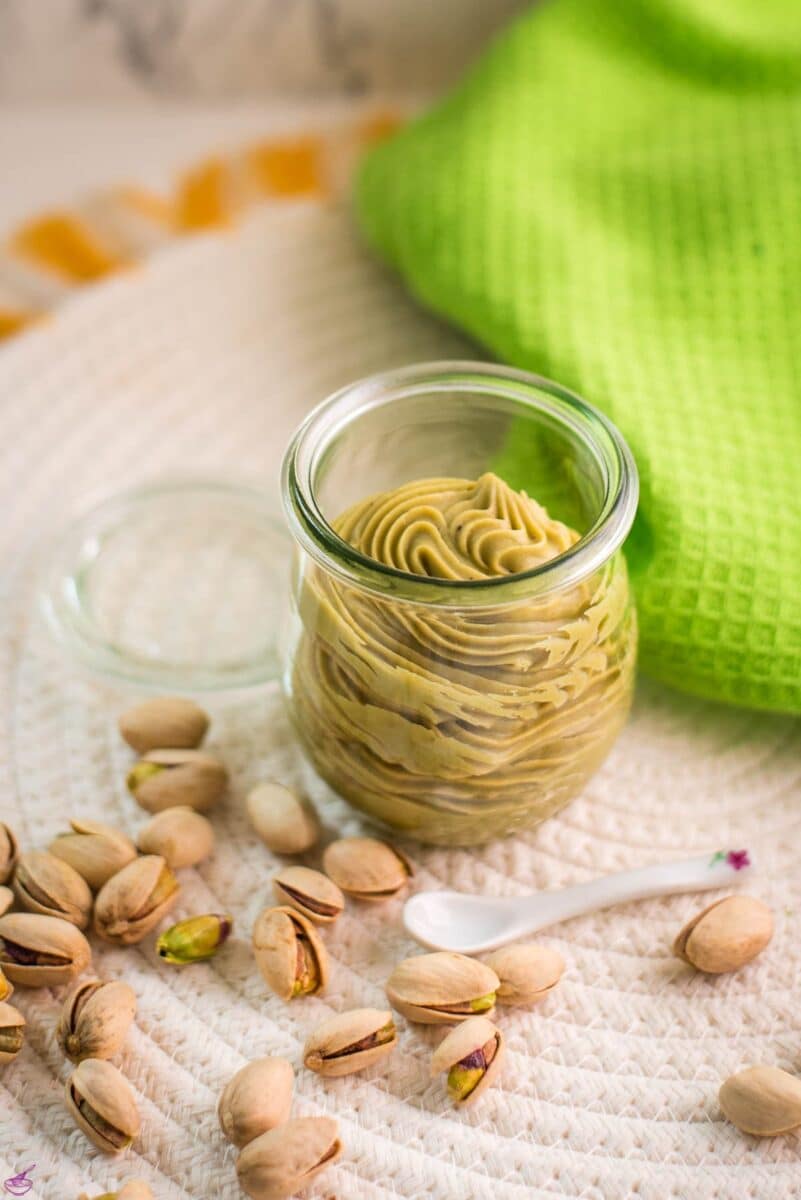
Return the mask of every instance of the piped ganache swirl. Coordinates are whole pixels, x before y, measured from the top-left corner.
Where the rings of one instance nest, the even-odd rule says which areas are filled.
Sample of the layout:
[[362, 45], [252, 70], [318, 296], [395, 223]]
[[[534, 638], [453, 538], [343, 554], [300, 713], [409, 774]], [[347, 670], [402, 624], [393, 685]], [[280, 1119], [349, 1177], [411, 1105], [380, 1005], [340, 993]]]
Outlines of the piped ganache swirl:
[[[314, 565], [308, 570], [298, 599], [302, 629], [293, 672], [293, 707], [297, 727], [319, 772], [346, 798], [381, 821], [433, 841], [482, 840], [544, 818], [574, 795], [606, 754], [625, 719], [632, 691], [636, 635], [624, 561], [620, 554], [579, 585], [512, 603], [467, 607], [401, 602], [348, 585]], [[333, 525], [340, 537], [367, 557], [410, 574], [454, 581], [497, 579], [526, 572], [570, 550], [580, 535], [551, 517], [543, 507], [490, 472], [477, 480], [423, 479], [365, 499], [345, 512]]]

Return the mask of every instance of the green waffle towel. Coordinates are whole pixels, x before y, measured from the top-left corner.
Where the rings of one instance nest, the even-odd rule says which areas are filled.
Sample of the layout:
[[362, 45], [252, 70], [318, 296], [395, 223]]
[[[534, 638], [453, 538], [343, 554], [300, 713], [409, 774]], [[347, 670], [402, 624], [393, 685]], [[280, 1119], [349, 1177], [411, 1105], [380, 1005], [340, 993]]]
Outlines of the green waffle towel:
[[368, 156], [359, 179], [357, 205], [368, 239], [426, 305], [461, 325], [499, 358], [554, 378], [584, 395], [612, 417], [629, 441], [641, 472], [641, 509], [627, 548], [639, 603], [642, 669], [665, 682], [730, 703], [801, 713], [801, 3], [786, 0], [552, 0], [527, 12], [492, 48], [452, 96]]

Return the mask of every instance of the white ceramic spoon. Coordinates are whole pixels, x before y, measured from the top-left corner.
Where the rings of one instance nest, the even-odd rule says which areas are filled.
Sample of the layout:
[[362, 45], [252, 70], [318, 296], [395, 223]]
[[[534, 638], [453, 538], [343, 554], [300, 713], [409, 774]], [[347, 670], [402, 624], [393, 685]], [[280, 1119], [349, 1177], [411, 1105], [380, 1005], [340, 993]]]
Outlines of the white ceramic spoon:
[[413, 938], [428, 948], [474, 954], [487, 951], [573, 917], [621, 903], [676, 893], [728, 887], [746, 877], [753, 868], [753, 858], [748, 850], [712, 852], [692, 859], [661, 864], [609, 875], [570, 887], [511, 897], [488, 897], [449, 891], [420, 892], [407, 901], [403, 914], [405, 928]]

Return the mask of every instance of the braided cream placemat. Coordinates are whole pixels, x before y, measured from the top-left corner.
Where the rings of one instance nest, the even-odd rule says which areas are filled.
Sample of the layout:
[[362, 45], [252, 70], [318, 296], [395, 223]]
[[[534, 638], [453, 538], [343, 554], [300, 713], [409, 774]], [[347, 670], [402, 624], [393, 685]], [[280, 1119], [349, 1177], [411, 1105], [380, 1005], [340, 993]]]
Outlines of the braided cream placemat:
[[[535, 1010], [500, 1011], [510, 1053], [500, 1082], [475, 1109], [455, 1114], [427, 1073], [438, 1031], [406, 1027], [391, 1062], [363, 1076], [326, 1083], [300, 1069], [295, 1112], [329, 1112], [340, 1119], [346, 1154], [308, 1194], [345, 1200], [515, 1200], [562, 1197], [586, 1200], [772, 1200], [797, 1194], [799, 1145], [792, 1137], [757, 1144], [723, 1121], [715, 1098], [722, 1077], [755, 1060], [801, 1070], [798, 836], [801, 728], [796, 722], [721, 709], [644, 685], [632, 720], [612, 758], [581, 799], [535, 833], [476, 852], [417, 851], [418, 884], [508, 893], [567, 883], [664, 857], [743, 843], [758, 850], [764, 868], [751, 889], [775, 906], [778, 933], [767, 953], [737, 975], [713, 980], [694, 975], [670, 955], [669, 944], [684, 919], [708, 897], [650, 902], [571, 922], [544, 939], [562, 952], [569, 966], [561, 985]], [[45, 845], [73, 814], [108, 820], [134, 832], [144, 818], [122, 786], [129, 757], [114, 728], [122, 698], [102, 693], [54, 657], [33, 616], [31, 593], [34, 542], [86, 490], [118, 488], [173, 469], [220, 472], [276, 486], [277, 466], [290, 429], [313, 402], [350, 378], [411, 360], [472, 353], [457, 337], [420, 313], [354, 244], [344, 216], [312, 206], [263, 213], [234, 233], [185, 244], [71, 302], [47, 325], [21, 337], [0, 354], [0, 647], [3, 669], [0, 813], [28, 847]], [[179, 916], [210, 908], [233, 911], [238, 936], [213, 963], [177, 971], [156, 961], [151, 940], [127, 951], [96, 945], [94, 966], [102, 976], [128, 979], [140, 1002], [135, 1026], [118, 1061], [138, 1094], [144, 1128], [135, 1150], [119, 1163], [105, 1158], [74, 1128], [61, 1103], [65, 1065], [55, 1043], [56, 996], [47, 990], [15, 993], [29, 1023], [29, 1042], [17, 1061], [0, 1072], [0, 1181], [33, 1164], [33, 1200], [72, 1200], [84, 1189], [93, 1196], [136, 1174], [150, 1180], [158, 1200], [235, 1200], [233, 1154], [216, 1127], [215, 1102], [224, 1083], [245, 1060], [271, 1051], [298, 1060], [307, 1031], [333, 1010], [380, 1003], [390, 966], [413, 949], [399, 929], [400, 901], [374, 908], [352, 905], [327, 937], [334, 965], [327, 996], [284, 1006], [268, 994], [248, 950], [250, 924], [269, 897], [274, 859], [249, 833], [241, 811], [244, 790], [266, 773], [307, 786], [332, 829], [354, 833], [359, 823], [298, 758], [277, 695], [271, 693], [214, 711], [213, 745], [229, 764], [235, 787], [214, 820], [219, 839], [216, 857], [184, 877]]]

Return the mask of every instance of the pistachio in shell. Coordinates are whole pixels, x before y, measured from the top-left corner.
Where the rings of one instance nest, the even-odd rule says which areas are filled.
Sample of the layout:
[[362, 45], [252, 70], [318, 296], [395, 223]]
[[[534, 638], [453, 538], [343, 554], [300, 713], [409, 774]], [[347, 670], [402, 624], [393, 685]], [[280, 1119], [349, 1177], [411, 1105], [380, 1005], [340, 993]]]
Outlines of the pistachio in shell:
[[329, 924], [335, 921], [344, 909], [344, 897], [337, 885], [325, 875], [318, 871], [302, 866], [286, 866], [273, 877], [273, 889], [279, 904], [290, 906], [317, 924]]
[[321, 832], [316, 814], [307, 800], [289, 788], [275, 781], [268, 781], [259, 784], [250, 791], [246, 800], [246, 808], [251, 823], [257, 835], [267, 847], [275, 853], [285, 855], [294, 855], [304, 853], [317, 843]]
[[801, 1080], [781, 1069], [769, 1066], [753, 1066], [728, 1078], [720, 1088], [719, 1099], [724, 1115], [743, 1132], [760, 1137], [771, 1137], [791, 1132], [801, 1126]]
[[227, 785], [228, 773], [223, 764], [210, 754], [195, 750], [156, 749], [149, 752], [132, 767], [127, 778], [127, 786], [140, 806], [153, 814], [177, 806], [187, 806], [203, 813], [213, 807], [221, 797]]
[[214, 830], [206, 817], [188, 806], [176, 806], [157, 813], [140, 831], [137, 838], [137, 845], [142, 854], [160, 854], [173, 870], [196, 865], [213, 854], [215, 843]]
[[73, 988], [64, 1000], [56, 1034], [58, 1042], [66, 1056], [77, 1064], [87, 1058], [110, 1059], [122, 1046], [136, 1012], [136, 998], [132, 989], [125, 982], [93, 979], [79, 983]]
[[223, 1090], [218, 1107], [219, 1122], [225, 1137], [238, 1148], [242, 1148], [263, 1133], [282, 1125], [289, 1119], [294, 1086], [294, 1074], [291, 1064], [283, 1058], [268, 1056], [250, 1062], [236, 1073]]
[[236, 1166], [240, 1186], [254, 1200], [284, 1200], [304, 1188], [322, 1171], [338, 1159], [342, 1151], [337, 1122], [330, 1117], [302, 1117], [291, 1119], [280, 1127], [264, 1133], [252, 1141], [240, 1152]]
[[361, 1071], [390, 1054], [397, 1044], [397, 1032], [391, 1013], [386, 1010], [364, 1008], [343, 1013], [330, 1018], [317, 1027], [308, 1039], [304, 1049], [304, 1062], [307, 1068], [324, 1077], [340, 1077]]
[[22, 913], [8, 913], [0, 918], [0, 968], [12, 983], [30, 987], [57, 986], [68, 983], [88, 966], [92, 953], [86, 939], [76, 926], [60, 918], [26, 912]]
[[6, 886], [0, 886], [0, 917], [9, 911], [13, 906], [15, 898], [12, 889]]
[[367, 901], [383, 901], [395, 895], [407, 885], [413, 873], [412, 864], [398, 849], [388, 843], [370, 837], [354, 837], [336, 840], [328, 846], [323, 855], [323, 869], [342, 891], [357, 899]]
[[90, 1058], [81, 1062], [72, 1073], [66, 1084], [65, 1097], [66, 1107], [78, 1126], [94, 1144], [107, 1153], [115, 1154], [127, 1149], [139, 1132], [140, 1120], [135, 1096], [128, 1082], [112, 1064], [104, 1060]]
[[92, 907], [92, 894], [84, 878], [70, 865], [47, 851], [30, 851], [20, 856], [14, 873], [13, 888], [17, 903], [27, 911], [60, 918], [68, 921], [82, 930], [89, 924]]
[[444, 951], [410, 957], [396, 966], [386, 985], [387, 997], [394, 1008], [413, 1022], [431, 1024], [462, 1022], [478, 1014], [489, 1015], [493, 1012], [500, 982], [495, 972], [488, 966], [464, 955]]
[[496, 1026], [484, 1016], [474, 1016], [457, 1026], [448, 1033], [433, 1054], [431, 1068], [432, 1076], [448, 1072], [447, 1084], [449, 1096], [458, 1105], [472, 1103], [497, 1074], [503, 1054], [503, 1038]]
[[17, 840], [12, 830], [0, 821], [0, 884], [5, 884], [12, 876], [19, 853]]
[[97, 891], [115, 874], [136, 857], [137, 851], [132, 841], [123, 832], [105, 824], [83, 819], [71, 819], [71, 832], [58, 835], [49, 846], [50, 853], [63, 861], [79, 873], [93, 891]]
[[313, 924], [300, 913], [288, 907], [278, 907], [265, 909], [257, 919], [253, 932], [253, 944], [256, 961], [263, 978], [278, 997], [287, 1001], [299, 996], [322, 992], [327, 982], [328, 970], [327, 952]]
[[25, 1037], [25, 1017], [13, 1006], [4, 1002], [0, 1002], [0, 1065], [10, 1062], [15, 1058], [22, 1048]]
[[210, 724], [209, 715], [193, 701], [184, 698], [164, 696], [147, 699], [126, 710], [119, 719], [119, 730], [124, 740], [140, 755], [165, 747], [176, 749], [195, 749], [202, 743]]
[[559, 953], [551, 948], [535, 944], [520, 944], [501, 947], [485, 959], [486, 964], [494, 970], [500, 981], [497, 997], [499, 1003], [506, 1005], [528, 1005], [536, 1003], [557, 985], [564, 971], [564, 961]]
[[185, 919], [172, 926], [160, 935], [156, 943], [156, 951], [160, 958], [175, 965], [185, 965], [206, 960], [214, 956], [230, 935], [233, 927], [233, 917], [228, 914], [205, 914]]
[[177, 901], [181, 887], [162, 856], [149, 855], [137, 858], [109, 880], [100, 891], [95, 901], [94, 930], [104, 940], [120, 945], [137, 944], [156, 926]]
[[[112, 1193], [106, 1193], [93, 1199], [95, 1200], [154, 1200], [153, 1192], [148, 1184], [143, 1180], [129, 1180], [119, 1190]], [[91, 1200], [84, 1192], [78, 1200]]]
[[674, 953], [700, 971], [712, 974], [719, 974], [737, 970], [755, 958], [771, 941], [774, 926], [772, 911], [762, 901], [746, 895], [733, 895], [718, 901], [699, 912], [681, 930], [674, 943]]

